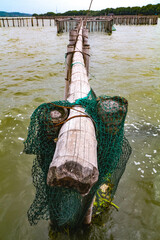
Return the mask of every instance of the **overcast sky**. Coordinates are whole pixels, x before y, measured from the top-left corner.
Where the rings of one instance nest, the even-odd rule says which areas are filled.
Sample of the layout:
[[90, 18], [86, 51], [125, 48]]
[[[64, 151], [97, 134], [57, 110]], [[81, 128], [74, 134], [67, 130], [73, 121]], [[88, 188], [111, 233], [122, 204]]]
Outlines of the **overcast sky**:
[[[86, 10], [89, 8], [90, 2], [92, 0], [0, 0], [0, 11], [5, 11], [12, 12], [14, 11], [33, 14], [34, 13], [38, 13], [55, 12], [62, 12], [60, 13], [70, 10]], [[126, 7], [131, 6], [129, 7], [136, 6], [144, 6], [148, 4], [155, 4], [160, 3], [160, 0], [93, 0], [93, 1], [91, 9], [94, 10], [99, 10], [107, 8]]]

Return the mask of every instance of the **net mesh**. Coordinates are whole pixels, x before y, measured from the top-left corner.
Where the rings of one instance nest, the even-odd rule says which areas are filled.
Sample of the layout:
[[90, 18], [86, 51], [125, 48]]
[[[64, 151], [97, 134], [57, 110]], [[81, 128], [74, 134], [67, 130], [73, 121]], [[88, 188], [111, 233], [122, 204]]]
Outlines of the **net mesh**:
[[[67, 227], [74, 228], [82, 223], [85, 215], [93, 200], [93, 199], [101, 185], [112, 183], [111, 197], [113, 198], [121, 176], [123, 174], [127, 162], [131, 153], [131, 148], [127, 140], [124, 135], [124, 123], [127, 112], [127, 100], [123, 98], [115, 96], [115, 97], [104, 96], [96, 97], [91, 89], [87, 97], [77, 100], [73, 103], [66, 101], [59, 101], [42, 104], [35, 110], [31, 117], [30, 125], [28, 131], [28, 136], [24, 144], [24, 152], [28, 154], [35, 154], [36, 157], [33, 163], [32, 171], [33, 183], [36, 189], [35, 198], [28, 211], [28, 219], [31, 225], [37, 224], [39, 220], [44, 219], [46, 220], [51, 219], [53, 225], [57, 228]], [[94, 185], [86, 196], [82, 196], [78, 191], [72, 188], [60, 187], [51, 187], [47, 185], [47, 175], [50, 163], [52, 161], [56, 146], [56, 141], [60, 128], [61, 127], [56, 127], [52, 120], [51, 112], [58, 108], [67, 107], [72, 107], [76, 105], [79, 105], [83, 107], [86, 113], [90, 116], [94, 123], [96, 131], [98, 164], [99, 176], [98, 182]]]

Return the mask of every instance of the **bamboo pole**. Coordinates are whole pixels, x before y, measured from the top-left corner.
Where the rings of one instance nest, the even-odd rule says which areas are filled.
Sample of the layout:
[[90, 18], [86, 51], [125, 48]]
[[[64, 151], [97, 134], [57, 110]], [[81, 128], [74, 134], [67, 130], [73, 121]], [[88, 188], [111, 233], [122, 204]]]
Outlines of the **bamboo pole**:
[[[62, 127], [59, 133], [58, 139], [55, 152], [51, 163], [49, 169], [48, 173], [47, 180], [48, 185], [53, 186], [60, 186], [71, 187], [76, 189], [83, 195], [87, 194], [93, 185], [97, 182], [99, 173], [97, 167], [97, 142], [95, 132], [94, 125], [92, 121], [89, 117], [85, 117], [86, 114], [84, 109], [80, 106], [75, 106], [70, 110], [69, 119]], [[72, 63], [72, 69], [71, 82], [69, 88], [67, 99], [70, 102], [75, 102], [75, 100], [81, 98], [86, 97], [91, 89], [89, 84], [86, 69], [84, 63], [82, 51], [82, 28], [81, 26], [79, 33], [78, 39], [76, 45]]]

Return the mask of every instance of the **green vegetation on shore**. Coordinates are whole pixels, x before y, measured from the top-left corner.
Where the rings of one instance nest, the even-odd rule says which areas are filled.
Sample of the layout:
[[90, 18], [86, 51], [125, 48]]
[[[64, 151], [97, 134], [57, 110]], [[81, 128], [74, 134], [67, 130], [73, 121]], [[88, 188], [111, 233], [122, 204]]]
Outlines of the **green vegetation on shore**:
[[[141, 7], [120, 7], [115, 9], [113, 8], [107, 8], [102, 10], [96, 11], [90, 11], [90, 15], [93, 16], [98, 16], [107, 15], [112, 13], [116, 15], [140, 15], [138, 14], [147, 15], [160, 15], [160, 4], [152, 5], [153, 4], [148, 4], [148, 5]], [[58, 13], [50, 12], [43, 14], [39, 14], [34, 13], [33, 16], [79, 16], [86, 15], [88, 11], [86, 10], [82, 10], [76, 11], [78, 10], [71, 10], [73, 11], [69, 11], [62, 13]]]
[[10, 12], [0, 11], [0, 17], [23, 17], [32, 16], [32, 14], [29, 14], [17, 12]]

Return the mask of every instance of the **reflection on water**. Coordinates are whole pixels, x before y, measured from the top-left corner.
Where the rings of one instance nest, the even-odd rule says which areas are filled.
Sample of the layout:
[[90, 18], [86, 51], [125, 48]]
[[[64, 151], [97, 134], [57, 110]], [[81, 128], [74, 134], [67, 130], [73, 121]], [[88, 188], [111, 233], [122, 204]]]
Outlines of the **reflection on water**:
[[28, 224], [26, 213], [34, 197], [34, 188], [32, 184], [31, 171], [33, 156], [23, 154], [23, 142], [26, 137], [30, 116], [36, 107], [42, 103], [56, 100], [63, 99], [64, 85], [65, 54], [68, 41], [68, 33], [57, 37], [55, 27], [37, 28], [0, 28], [0, 35], [1, 40], [0, 47], [0, 85], [1, 104], [0, 121], [0, 160], [1, 164], [0, 173], [0, 238], [4, 240], [17, 239], [31, 240], [52, 239], [133, 239], [159, 239], [160, 230], [160, 179], [159, 175], [160, 165], [160, 85], [159, 81], [160, 71], [159, 65], [160, 35], [160, 25], [156, 26], [116, 26], [116, 30], [110, 37], [104, 33], [90, 33], [89, 38], [91, 46], [90, 79], [90, 83], [97, 95], [121, 95], [129, 100], [129, 110], [125, 127], [126, 135], [130, 142], [133, 152], [116, 193], [115, 202], [120, 208], [118, 213], [113, 208], [106, 212], [99, 221], [88, 229], [82, 229], [76, 234], [71, 234], [70, 237], [63, 233], [53, 237], [46, 222], [41, 221], [37, 226], [32, 227]]

